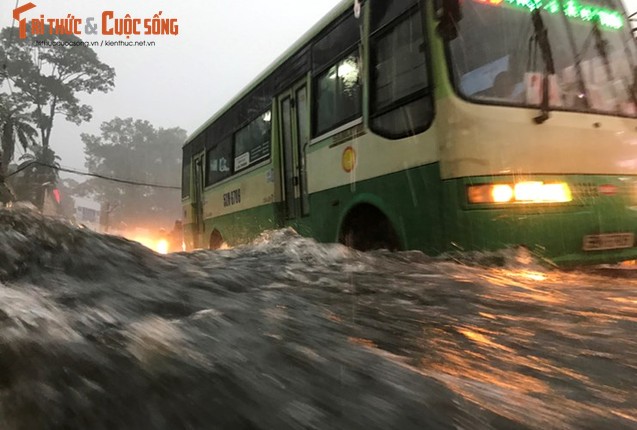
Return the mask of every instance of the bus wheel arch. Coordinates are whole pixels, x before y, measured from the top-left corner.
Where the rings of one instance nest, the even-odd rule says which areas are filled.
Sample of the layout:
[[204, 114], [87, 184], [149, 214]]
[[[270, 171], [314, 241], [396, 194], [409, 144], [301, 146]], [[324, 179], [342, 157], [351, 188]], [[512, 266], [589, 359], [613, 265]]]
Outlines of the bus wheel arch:
[[396, 229], [389, 216], [375, 205], [364, 201], [353, 206], [347, 211], [340, 224], [338, 239], [339, 242], [347, 246], [358, 250], [365, 251], [377, 249], [387, 249], [391, 251], [402, 250], [401, 241]]
[[213, 250], [217, 250], [221, 248], [224, 242], [223, 237], [219, 230], [215, 228], [214, 228], [210, 235], [209, 244], [209, 249]]

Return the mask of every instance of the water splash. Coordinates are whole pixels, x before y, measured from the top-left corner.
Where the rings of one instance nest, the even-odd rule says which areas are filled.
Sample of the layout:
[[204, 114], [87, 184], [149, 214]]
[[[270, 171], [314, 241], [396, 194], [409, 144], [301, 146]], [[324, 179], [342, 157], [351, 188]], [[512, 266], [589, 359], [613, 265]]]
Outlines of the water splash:
[[269, 232], [253, 244], [227, 250], [159, 255], [134, 242], [100, 235], [26, 211], [5, 210], [0, 212], [0, 423], [2, 429], [177, 429], [181, 428], [286, 429], [627, 429], [636, 427], [637, 401], [632, 388], [637, 385], [637, 278], [629, 276], [608, 276], [608, 271], [560, 272], [512, 249], [502, 253], [431, 258], [417, 252], [394, 253], [384, 252], [360, 253], [338, 245], [316, 243], [289, 230]]

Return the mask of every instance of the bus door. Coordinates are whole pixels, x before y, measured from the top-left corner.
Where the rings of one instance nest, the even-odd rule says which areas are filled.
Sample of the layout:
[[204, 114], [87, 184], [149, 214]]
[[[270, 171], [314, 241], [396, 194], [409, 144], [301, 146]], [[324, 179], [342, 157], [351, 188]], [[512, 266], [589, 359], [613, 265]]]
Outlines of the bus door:
[[305, 83], [294, 87], [279, 97], [279, 105], [280, 119], [279, 124], [280, 130], [282, 158], [282, 195], [284, 200], [285, 216], [286, 220], [294, 220], [309, 214], [309, 199], [307, 187], [306, 152], [309, 141], [309, 121], [307, 88]]
[[203, 193], [204, 187], [203, 164], [203, 153], [193, 159], [193, 176], [193, 186], [194, 188], [192, 204], [194, 222], [193, 233], [193, 242], [195, 248], [203, 248], [204, 218], [204, 208]]

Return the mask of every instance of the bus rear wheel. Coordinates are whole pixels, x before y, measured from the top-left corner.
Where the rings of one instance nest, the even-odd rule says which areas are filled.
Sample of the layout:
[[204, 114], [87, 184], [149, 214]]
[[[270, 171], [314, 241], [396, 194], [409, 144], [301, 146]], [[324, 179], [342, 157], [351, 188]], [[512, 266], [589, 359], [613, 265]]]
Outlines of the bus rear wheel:
[[373, 206], [365, 204], [355, 207], [347, 216], [343, 224], [339, 238], [340, 242], [349, 247], [362, 251], [366, 251], [380, 249], [386, 249], [392, 251], [401, 250], [400, 241], [390, 221], [380, 210]]
[[209, 249], [212, 250], [217, 250], [221, 248], [224, 242], [221, 233], [216, 229], [215, 229], [211, 232], [209, 244]]

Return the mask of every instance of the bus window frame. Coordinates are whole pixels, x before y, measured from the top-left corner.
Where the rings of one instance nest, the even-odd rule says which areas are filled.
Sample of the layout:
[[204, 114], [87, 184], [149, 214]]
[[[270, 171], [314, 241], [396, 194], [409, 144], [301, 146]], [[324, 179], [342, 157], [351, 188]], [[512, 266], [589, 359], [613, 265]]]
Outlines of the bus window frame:
[[[431, 128], [436, 115], [436, 105], [434, 101], [434, 79], [431, 50], [431, 41], [427, 29], [426, 9], [424, 4], [416, 2], [392, 19], [370, 33], [368, 37], [368, 89], [368, 108], [369, 112], [368, 127], [374, 134], [392, 140], [396, 140], [420, 134]], [[381, 109], [375, 111], [375, 78], [372, 68], [375, 64], [374, 59], [374, 51], [378, 40], [388, 35], [402, 23], [416, 15], [420, 16], [423, 39], [423, 54], [425, 62], [426, 83], [425, 87], [393, 101]], [[429, 118], [419, 127], [399, 133], [389, 133], [377, 129], [373, 120], [398, 109], [420, 100], [427, 103], [430, 113]]]
[[236, 173], [234, 173], [230, 176], [220, 181], [208, 186], [204, 188], [205, 191], [221, 186], [232, 181], [232, 180], [236, 180], [243, 175], [247, 174], [272, 163], [272, 158], [268, 159], [261, 160], [257, 163], [242, 170]]
[[332, 137], [344, 131], [354, 127], [363, 123], [363, 116], [357, 118], [327, 132], [323, 134], [316, 137], [310, 139], [309, 145], [312, 146], [316, 144]]
[[[273, 104], [271, 103], [267, 108], [235, 130], [232, 134], [231, 143], [232, 141], [232, 164], [231, 169], [233, 173], [228, 177], [231, 178], [242, 173], [248, 169], [263, 162], [269, 162], [272, 160], [273, 144], [273, 132], [274, 128], [272, 123], [274, 119]], [[259, 159], [255, 162], [251, 162], [246, 166], [240, 169], [235, 169], [236, 151], [236, 144], [237, 146], [236, 138], [237, 134], [249, 126], [254, 122], [265, 115], [268, 111], [270, 114], [270, 118], [269, 145], [268, 156], [264, 158]]]
[[[233, 139], [231, 135], [219, 140], [217, 144], [205, 149], [205, 168], [204, 175], [205, 173], [204, 189], [206, 189], [230, 178], [235, 175], [233, 163], [234, 157], [234, 152]], [[215, 149], [227, 142], [231, 143], [230, 144], [230, 173], [225, 177], [220, 180], [213, 182], [209, 181], [210, 170], [209, 159], [209, 153]]]
[[[181, 200], [183, 201], [191, 199], [192, 175], [192, 159], [190, 156], [188, 161], [186, 164], [182, 159], [181, 185], [182, 189], [181, 190]], [[188, 181], [187, 187], [184, 186], [185, 184], [184, 178], [186, 166], [188, 170], [187, 179], [187, 183]]]
[[[325, 139], [327, 135], [342, 127], [359, 119], [362, 121], [364, 113], [364, 80], [363, 73], [365, 73], [362, 67], [360, 67], [361, 61], [360, 50], [357, 45], [350, 50], [338, 57], [331, 63], [323, 68], [318, 72], [312, 74], [310, 108], [311, 123], [310, 126], [310, 140], [314, 141], [318, 139]], [[330, 69], [343, 61], [353, 55], [357, 56], [357, 64], [360, 66], [358, 70], [359, 74], [358, 82], [360, 97], [360, 112], [350, 116], [333, 124], [329, 128], [319, 133], [317, 130], [318, 110], [319, 79], [326, 75]]]

